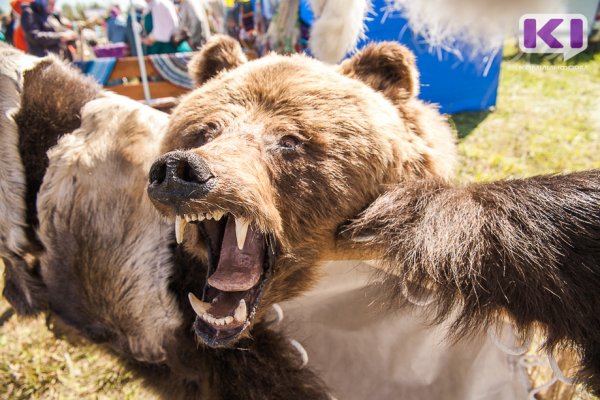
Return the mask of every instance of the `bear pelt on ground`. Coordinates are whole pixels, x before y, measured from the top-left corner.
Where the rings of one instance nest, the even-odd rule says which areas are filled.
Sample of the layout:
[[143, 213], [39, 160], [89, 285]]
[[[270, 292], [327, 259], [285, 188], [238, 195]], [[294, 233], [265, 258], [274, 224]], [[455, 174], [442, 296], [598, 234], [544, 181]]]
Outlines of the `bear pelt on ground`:
[[[382, 259], [383, 295], [392, 307], [402, 285], [433, 288], [439, 304], [436, 322], [447, 318], [449, 309], [459, 308], [454, 332], [465, 333], [491, 326], [498, 318], [509, 315], [524, 332], [538, 327], [548, 335], [548, 348], [572, 344], [583, 356], [580, 377], [592, 390], [600, 391], [600, 300], [595, 296], [600, 285], [600, 171], [455, 187], [450, 184], [455, 157], [454, 138], [446, 122], [435, 108], [418, 100], [418, 77], [411, 52], [394, 43], [373, 44], [335, 68], [303, 56], [270, 56], [248, 63], [233, 40], [217, 36], [196, 56], [191, 69], [199, 88], [182, 98], [171, 117], [119, 96], [109, 94], [55, 59], [37, 60], [0, 46], [1, 131], [6, 157], [0, 163], [0, 206], [7, 211], [0, 216], [0, 251], [7, 267], [5, 296], [21, 314], [48, 313], [55, 322], [115, 351], [166, 398], [329, 398], [328, 389], [315, 372], [302, 365], [292, 344], [269, 326], [270, 305], [300, 295], [319, 279], [318, 262], [336, 258]], [[34, 161], [23, 145], [48, 130], [48, 138]], [[38, 109], [33, 106], [42, 95], [52, 106]], [[45, 172], [40, 187], [30, 185], [41, 170]]]

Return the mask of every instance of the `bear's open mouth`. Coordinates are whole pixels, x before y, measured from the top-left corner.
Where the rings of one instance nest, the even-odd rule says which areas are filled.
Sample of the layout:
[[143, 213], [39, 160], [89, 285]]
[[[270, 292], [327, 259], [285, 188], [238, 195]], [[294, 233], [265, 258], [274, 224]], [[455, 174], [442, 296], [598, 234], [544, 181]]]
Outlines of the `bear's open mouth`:
[[196, 225], [202, 242], [206, 244], [208, 255], [208, 279], [201, 293], [189, 293], [189, 301], [197, 316], [194, 323], [194, 331], [207, 345], [215, 347], [225, 345], [235, 340], [247, 329], [255, 315], [268, 279], [271, 274], [275, 256], [275, 247], [273, 238], [258, 231], [254, 225], [241, 218], [236, 218], [232, 214], [216, 211], [214, 212], [177, 216], [175, 226], [177, 242], [181, 243], [187, 224]]

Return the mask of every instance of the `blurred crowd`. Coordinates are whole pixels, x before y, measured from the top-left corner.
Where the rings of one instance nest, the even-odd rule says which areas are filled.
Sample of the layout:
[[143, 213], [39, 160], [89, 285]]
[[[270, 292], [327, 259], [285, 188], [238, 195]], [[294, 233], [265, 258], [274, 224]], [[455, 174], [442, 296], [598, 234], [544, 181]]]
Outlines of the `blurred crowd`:
[[63, 23], [59, 14], [54, 11], [55, 0], [12, 0], [11, 5], [11, 13], [2, 17], [2, 33], [5, 40], [20, 49], [34, 55], [43, 56], [51, 52], [66, 57], [65, 51], [76, 41], [77, 35], [68, 25]]
[[142, 51], [146, 54], [155, 54], [192, 51], [201, 47], [211, 34], [225, 31], [226, 2], [216, 0], [147, 0], [143, 3], [136, 1], [129, 10], [124, 11], [117, 5], [112, 5], [104, 10], [87, 10], [80, 16], [65, 15], [55, 8], [55, 0], [12, 0], [10, 11], [2, 16], [1, 23], [0, 39], [24, 51], [37, 56], [43, 56], [53, 53], [70, 60], [83, 60], [93, 58], [104, 51], [114, 49], [113, 53], [119, 56], [136, 55], [135, 33], [139, 33]]
[[116, 4], [105, 7], [63, 5], [62, 10], [55, 9], [55, 0], [12, 0], [10, 12], [2, 16], [2, 39], [22, 50], [38, 56], [54, 53], [65, 59], [76, 61], [87, 61], [99, 57], [111, 57], [136, 56], [139, 48], [144, 54], [159, 54], [194, 51], [200, 48], [210, 36], [216, 33], [228, 34], [239, 40], [249, 58], [258, 57], [270, 51], [289, 53], [304, 51], [308, 42], [309, 26], [303, 19], [299, 11], [301, 0], [133, 0], [126, 11]]

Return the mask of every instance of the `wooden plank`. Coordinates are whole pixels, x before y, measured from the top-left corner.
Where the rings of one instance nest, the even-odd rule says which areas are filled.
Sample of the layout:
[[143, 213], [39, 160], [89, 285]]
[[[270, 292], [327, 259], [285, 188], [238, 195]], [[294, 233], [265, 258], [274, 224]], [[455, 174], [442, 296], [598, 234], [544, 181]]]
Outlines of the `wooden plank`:
[[[150, 95], [152, 99], [156, 99], [166, 97], [176, 97], [188, 92], [188, 90], [174, 85], [165, 81], [159, 82], [149, 82]], [[104, 87], [104, 89], [109, 90], [136, 100], [143, 100], [144, 98], [143, 88], [141, 84], [137, 84], [133, 85], [120, 85]]]
[[[141, 73], [139, 68], [138, 59], [135, 57], [127, 57], [118, 59], [112, 72], [108, 80], [112, 80], [124, 78], [128, 78], [141, 77]], [[151, 61], [145, 57], [145, 64], [148, 77], [159, 76]]]

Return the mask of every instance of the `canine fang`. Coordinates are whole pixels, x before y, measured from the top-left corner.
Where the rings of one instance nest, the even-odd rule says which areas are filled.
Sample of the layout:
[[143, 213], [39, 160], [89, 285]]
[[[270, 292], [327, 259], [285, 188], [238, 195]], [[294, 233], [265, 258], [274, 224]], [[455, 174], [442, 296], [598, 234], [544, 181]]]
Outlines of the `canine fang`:
[[201, 316], [207, 313], [207, 311], [210, 306], [208, 303], [203, 302], [197, 298], [192, 292], [188, 293], [188, 298], [191, 305], [195, 312], [198, 316]]
[[237, 243], [239, 250], [243, 249], [248, 229], [249, 223], [242, 219], [235, 218], [235, 227]]
[[234, 319], [239, 322], [243, 322], [246, 320], [247, 316], [247, 309], [246, 304], [244, 299], [242, 299], [239, 304], [235, 311], [234, 315]]
[[183, 218], [179, 216], [176, 216], [175, 223], [175, 228], [176, 238], [177, 244], [178, 244], [182, 243], [183, 239], [183, 237], [187, 223], [187, 221]]

